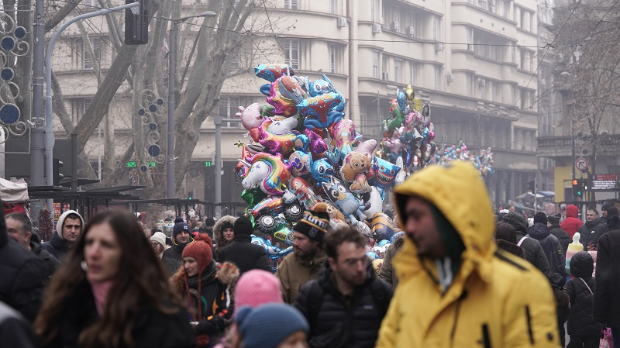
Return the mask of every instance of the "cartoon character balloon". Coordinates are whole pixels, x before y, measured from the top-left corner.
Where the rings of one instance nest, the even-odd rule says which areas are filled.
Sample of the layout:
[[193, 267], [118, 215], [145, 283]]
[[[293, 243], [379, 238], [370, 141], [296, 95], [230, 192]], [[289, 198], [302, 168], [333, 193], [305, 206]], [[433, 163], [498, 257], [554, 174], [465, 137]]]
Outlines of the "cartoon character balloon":
[[242, 186], [247, 190], [257, 187], [260, 187], [262, 191], [269, 195], [281, 196], [285, 191], [286, 184], [290, 178], [290, 172], [283, 162], [281, 154], [276, 156], [263, 153], [260, 153], [252, 157], [252, 166], [249, 172], [242, 182]]

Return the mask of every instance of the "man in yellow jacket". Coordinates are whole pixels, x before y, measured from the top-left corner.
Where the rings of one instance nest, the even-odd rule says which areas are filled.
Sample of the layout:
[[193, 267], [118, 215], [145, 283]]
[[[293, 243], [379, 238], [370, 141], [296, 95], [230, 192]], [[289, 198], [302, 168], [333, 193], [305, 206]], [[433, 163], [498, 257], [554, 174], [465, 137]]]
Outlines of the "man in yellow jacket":
[[376, 347], [485, 347], [560, 347], [554, 301], [549, 283], [543, 275], [525, 260], [496, 249], [492, 239], [495, 225], [492, 207], [487, 191], [476, 170], [469, 163], [454, 162], [446, 166], [431, 166], [413, 175], [394, 190], [398, 214], [407, 236], [404, 246], [393, 262], [400, 282], [381, 327]]

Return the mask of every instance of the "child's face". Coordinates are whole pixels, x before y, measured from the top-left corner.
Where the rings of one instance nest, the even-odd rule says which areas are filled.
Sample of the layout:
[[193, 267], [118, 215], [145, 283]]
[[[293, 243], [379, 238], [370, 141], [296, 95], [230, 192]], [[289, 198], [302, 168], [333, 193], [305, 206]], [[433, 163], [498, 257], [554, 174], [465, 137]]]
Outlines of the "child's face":
[[306, 335], [304, 331], [297, 331], [291, 335], [279, 345], [278, 344], [277, 348], [306, 348], [308, 347], [306, 341]]

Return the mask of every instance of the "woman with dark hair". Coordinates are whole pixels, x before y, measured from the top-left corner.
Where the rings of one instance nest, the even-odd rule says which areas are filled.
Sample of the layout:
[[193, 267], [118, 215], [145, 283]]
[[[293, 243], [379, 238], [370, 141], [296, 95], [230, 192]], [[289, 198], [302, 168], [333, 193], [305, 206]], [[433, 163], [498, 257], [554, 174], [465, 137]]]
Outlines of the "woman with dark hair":
[[86, 227], [75, 246], [71, 250], [65, 262], [52, 279], [46, 300], [35, 323], [35, 331], [42, 339], [45, 347], [97, 347], [105, 348], [128, 347], [156, 347], [167, 348], [196, 347], [195, 334], [186, 319], [188, 315], [177, 296], [170, 287], [160, 264], [136, 219], [132, 214], [118, 211], [109, 211], [95, 216]]
[[517, 244], [516, 235], [516, 230], [511, 224], [503, 222], [497, 222], [496, 224], [495, 239], [497, 246], [501, 249], [506, 251], [510, 253], [524, 258], [524, 250]]
[[213, 254], [218, 262], [217, 256], [220, 250], [229, 245], [233, 243], [235, 234], [234, 233], [234, 225], [237, 218], [229, 215], [226, 215], [217, 220], [213, 228], [213, 241], [215, 245], [213, 250]]

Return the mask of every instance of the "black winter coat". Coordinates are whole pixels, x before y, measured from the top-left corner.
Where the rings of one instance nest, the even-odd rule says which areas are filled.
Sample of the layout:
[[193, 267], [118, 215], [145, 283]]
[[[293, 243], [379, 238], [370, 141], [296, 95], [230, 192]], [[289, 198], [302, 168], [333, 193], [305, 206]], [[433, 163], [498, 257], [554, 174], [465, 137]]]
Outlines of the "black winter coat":
[[271, 264], [264, 248], [258, 245], [252, 244], [250, 235], [236, 235], [233, 243], [220, 250], [216, 259], [221, 263], [228, 261], [236, 265], [239, 269], [241, 275], [246, 272], [253, 269], [259, 269], [274, 273]]
[[66, 257], [69, 251], [71, 244], [66, 240], [62, 238], [55, 232], [54, 232], [50, 241], [42, 244], [41, 247], [48, 252], [62, 263]]
[[17, 312], [12, 308], [0, 301], [0, 341], [2, 345], [8, 347], [31, 348], [35, 348], [40, 346], [38, 340], [34, 334], [30, 324]]
[[555, 236], [559, 241], [561, 245], [563, 250], [563, 254], [566, 255], [567, 250], [568, 246], [572, 241], [567, 232], [562, 229], [559, 224], [555, 224], [549, 227], [551, 234]]
[[[132, 337], [135, 343], [135, 348], [195, 348], [196, 344], [194, 331], [187, 320], [187, 312], [183, 307], [177, 307], [178, 311], [174, 314], [165, 314], [156, 309], [154, 305], [149, 303], [142, 303], [132, 330]], [[58, 320], [58, 334], [53, 341], [45, 345], [46, 348], [78, 348], [78, 338], [80, 333], [97, 321], [99, 317], [90, 285], [86, 280], [77, 286], [73, 293], [66, 302]], [[119, 348], [126, 348], [122, 344]]]
[[602, 223], [600, 218], [593, 221], [586, 221], [585, 224], [580, 227], [578, 231], [581, 236], [580, 241], [584, 246], [584, 250], [588, 250], [589, 243], [591, 243], [596, 249], [600, 236], [607, 232], [607, 227], [606, 223]]
[[545, 224], [537, 223], [528, 228], [528, 235], [533, 238], [539, 241], [541, 246], [548, 261], [551, 271], [556, 273], [564, 277], [566, 276], [565, 265], [565, 255], [563, 252], [562, 247], [558, 239], [550, 233], [550, 229]]
[[610, 327], [620, 327], [620, 266], [620, 234], [620, 230], [614, 230], [606, 233], [599, 238], [597, 256], [596, 277], [595, 281], [596, 285], [594, 300], [594, 317], [598, 322], [605, 323]]
[[[327, 261], [322, 267], [318, 278], [309, 282], [302, 287], [294, 306], [306, 317], [310, 325], [309, 342], [314, 337], [326, 334], [340, 323], [346, 323], [350, 334], [350, 340], [345, 346], [351, 348], [374, 347], [383, 318], [387, 311], [387, 306], [380, 308], [371, 293], [371, 283], [380, 281], [380, 286], [384, 288], [384, 292], [388, 297], [386, 303], [392, 298], [393, 291], [389, 285], [376, 277], [372, 266], [369, 262], [365, 283], [356, 288], [350, 300], [350, 307], [348, 307], [344, 297], [332, 282], [332, 271]], [[318, 314], [314, 317], [317, 321], [312, 321], [311, 307], [309, 295], [310, 290], [316, 281], [324, 291], [323, 299], [318, 306]]]
[[551, 272], [550, 266], [543, 249], [539, 241], [528, 236], [525, 239], [523, 233], [517, 230], [516, 235], [517, 239], [517, 243], [522, 240], [520, 247], [524, 250], [525, 254], [525, 259], [533, 265], [540, 271], [549, 279], [552, 279], [552, 277], [555, 272]]
[[169, 276], [174, 275], [183, 264], [183, 259], [182, 254], [184, 249], [187, 244], [179, 245], [175, 243], [173, 246], [166, 250], [164, 252], [161, 260], [165, 267]]
[[569, 335], [584, 336], [595, 336], [601, 333], [601, 326], [594, 320], [593, 313], [593, 295], [590, 291], [595, 292], [595, 281], [592, 275], [594, 264], [592, 257], [586, 252], [579, 252], [571, 258], [570, 265], [571, 274], [575, 277], [566, 284], [567, 292], [570, 298], [571, 310], [568, 320], [567, 327]]
[[46, 250], [41, 247], [40, 241], [37, 235], [33, 233], [31, 239], [30, 243], [31, 251], [40, 258], [43, 262], [45, 269], [46, 274], [49, 279], [61, 265], [60, 261], [52, 255]]
[[37, 316], [41, 303], [41, 298], [44, 285], [47, 281], [47, 277], [44, 268], [43, 263], [38, 257], [16, 242], [8, 237], [4, 223], [4, 219], [0, 214], [0, 300], [18, 311], [27, 319], [32, 322]]

